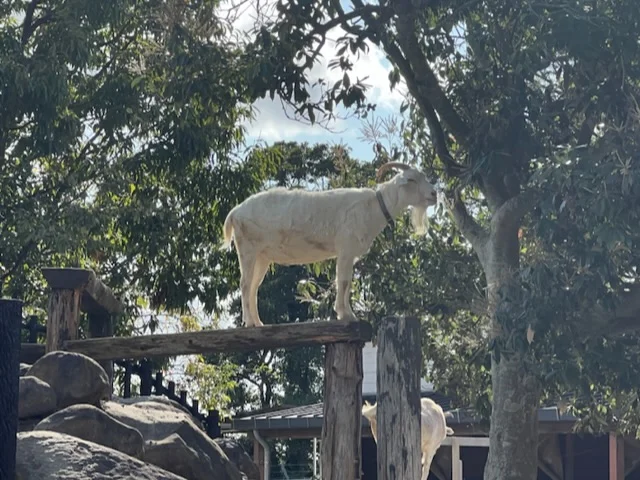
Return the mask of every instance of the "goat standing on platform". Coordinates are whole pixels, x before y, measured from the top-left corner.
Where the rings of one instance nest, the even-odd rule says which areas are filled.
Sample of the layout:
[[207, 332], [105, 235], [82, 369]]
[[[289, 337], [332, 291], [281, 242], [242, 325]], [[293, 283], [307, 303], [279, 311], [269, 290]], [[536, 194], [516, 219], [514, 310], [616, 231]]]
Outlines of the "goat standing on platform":
[[306, 264], [337, 258], [336, 275], [337, 292], [334, 307], [339, 320], [356, 320], [350, 304], [350, 294], [354, 263], [369, 250], [376, 236], [403, 211], [412, 206], [411, 220], [417, 233], [425, 234], [426, 209], [438, 202], [436, 190], [423, 173], [403, 163], [389, 162], [379, 168], [377, 174], [378, 181], [388, 171], [395, 168], [401, 171], [388, 181], [380, 184], [377, 190], [369, 188], [342, 188], [323, 191], [277, 188], [254, 194], [232, 209], [225, 220], [223, 249], [229, 248], [233, 238], [240, 264], [243, 322], [245, 326], [262, 326], [257, 307], [257, 292], [271, 263], [286, 265]]
[[[433, 458], [444, 439], [449, 435], [453, 435], [455, 431], [446, 425], [445, 415], [441, 407], [430, 398], [421, 398], [421, 439], [422, 461], [422, 480], [427, 480]], [[374, 440], [377, 444], [377, 404], [372, 405], [365, 401], [362, 411], [363, 416], [369, 421]]]

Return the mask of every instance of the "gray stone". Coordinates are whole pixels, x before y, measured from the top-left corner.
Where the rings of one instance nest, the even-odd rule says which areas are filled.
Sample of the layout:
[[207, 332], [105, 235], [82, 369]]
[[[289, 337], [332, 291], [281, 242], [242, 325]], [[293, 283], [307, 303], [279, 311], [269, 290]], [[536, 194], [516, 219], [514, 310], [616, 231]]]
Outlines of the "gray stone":
[[28, 371], [28, 375], [37, 377], [46, 382], [53, 388], [57, 397], [57, 408], [61, 409], [74, 404], [98, 404], [101, 399], [107, 399], [110, 394], [111, 386], [107, 375], [103, 368], [94, 360], [82, 354], [60, 351], [53, 351], [38, 359]]
[[33, 417], [41, 417], [46, 415], [55, 411], [57, 402], [56, 395], [50, 385], [40, 379], [33, 376], [24, 376], [19, 378], [19, 398], [18, 413], [19, 419], [23, 419]]
[[184, 478], [104, 446], [61, 433], [46, 431], [35, 431], [18, 434], [16, 480], [80, 480], [99, 479], [122, 480], [185, 480]]
[[20, 363], [20, 374], [19, 372], [20, 377], [21, 377], [25, 376], [28, 371], [31, 367], [31, 365], [24, 363]]
[[258, 467], [237, 441], [226, 438], [219, 438], [214, 440], [221, 448], [233, 464], [246, 476], [247, 480], [260, 480], [260, 471]]
[[[145, 442], [145, 460], [153, 463], [167, 470], [178, 473], [178, 468], [181, 473], [198, 472], [196, 476], [186, 476], [187, 480], [199, 480], [203, 478], [209, 478], [217, 480], [242, 480], [242, 475], [216, 442], [209, 437], [193, 420], [191, 415], [187, 414], [181, 410], [161, 402], [149, 401], [126, 405], [115, 402], [108, 401], [103, 403], [103, 409], [111, 416], [141, 432]], [[179, 436], [183, 442], [178, 441], [173, 435]], [[183, 443], [188, 446], [188, 450], [182, 447]], [[168, 454], [173, 449], [175, 455]], [[152, 452], [148, 458], [146, 454]]]
[[133, 457], [142, 458], [144, 450], [144, 441], [140, 432], [111, 417], [101, 410], [91, 405], [85, 404], [81, 404], [68, 407], [51, 415], [39, 423], [33, 430], [44, 430], [67, 434], [114, 449]]

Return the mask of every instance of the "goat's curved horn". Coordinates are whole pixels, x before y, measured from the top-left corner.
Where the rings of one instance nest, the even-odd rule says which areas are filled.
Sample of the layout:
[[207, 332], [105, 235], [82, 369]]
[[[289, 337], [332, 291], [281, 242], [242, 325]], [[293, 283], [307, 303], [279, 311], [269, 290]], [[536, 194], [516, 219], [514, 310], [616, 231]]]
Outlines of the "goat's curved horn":
[[403, 170], [407, 170], [412, 167], [402, 162], [387, 162], [378, 168], [376, 175], [377, 180], [379, 181], [385, 173], [389, 170], [393, 168], [397, 168]]

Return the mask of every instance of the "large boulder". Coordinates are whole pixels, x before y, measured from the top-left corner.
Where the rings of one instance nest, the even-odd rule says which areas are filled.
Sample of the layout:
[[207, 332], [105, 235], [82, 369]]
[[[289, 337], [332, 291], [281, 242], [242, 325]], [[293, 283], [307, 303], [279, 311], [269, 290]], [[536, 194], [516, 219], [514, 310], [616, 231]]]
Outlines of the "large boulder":
[[110, 400], [126, 405], [131, 405], [144, 402], [153, 402], [161, 405], [157, 405], [153, 408], [157, 410], [163, 410], [167, 411], [178, 410], [190, 415], [194, 422], [198, 423], [198, 421], [193, 417], [188, 409], [176, 401], [163, 396], [139, 396], [126, 398], [113, 396]]
[[140, 432], [111, 417], [101, 410], [91, 405], [85, 404], [80, 404], [68, 407], [48, 417], [35, 426], [34, 430], [44, 430], [64, 433], [114, 449], [133, 457], [142, 458], [144, 441]]
[[31, 367], [31, 365], [24, 363], [20, 363], [20, 374], [19, 372], [20, 377], [22, 377], [26, 375], [28, 371]]
[[104, 446], [61, 433], [46, 431], [34, 431], [18, 434], [17, 451], [16, 480], [77, 480], [100, 479], [121, 480], [184, 480], [184, 478]]
[[55, 411], [57, 403], [56, 394], [49, 384], [34, 376], [24, 376], [19, 378], [19, 394], [18, 415], [20, 419], [45, 416]]
[[34, 376], [48, 383], [56, 393], [57, 399], [57, 408], [61, 409], [71, 405], [82, 403], [97, 405], [100, 400], [109, 398], [111, 387], [107, 374], [101, 366], [94, 360], [82, 354], [60, 351], [54, 351], [45, 355], [36, 361], [28, 371], [28, 376]]
[[215, 441], [221, 448], [233, 464], [239, 469], [241, 473], [245, 474], [248, 480], [260, 480], [260, 471], [258, 467], [237, 441], [226, 438], [218, 438]]
[[103, 409], [112, 417], [140, 431], [145, 441], [145, 461], [153, 463], [165, 469], [184, 476], [188, 480], [198, 480], [204, 478], [219, 480], [242, 480], [242, 475], [216, 442], [209, 437], [193, 420], [191, 415], [164, 402], [150, 400], [127, 405], [111, 401], [103, 402]]

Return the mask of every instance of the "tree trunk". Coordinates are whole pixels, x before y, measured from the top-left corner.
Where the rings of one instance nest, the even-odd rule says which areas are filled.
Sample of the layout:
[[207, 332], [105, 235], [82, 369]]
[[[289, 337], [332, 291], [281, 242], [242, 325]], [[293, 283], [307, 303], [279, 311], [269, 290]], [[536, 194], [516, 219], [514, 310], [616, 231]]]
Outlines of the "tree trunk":
[[[493, 401], [490, 428], [490, 448], [484, 474], [484, 480], [537, 480], [538, 423], [537, 418], [540, 399], [540, 389], [536, 378], [525, 370], [524, 352], [501, 352], [499, 361], [493, 353], [491, 370]], [[500, 315], [513, 316], [518, 315], [498, 295], [500, 288], [513, 281], [519, 270], [519, 246], [516, 232], [505, 232], [499, 237], [492, 235], [487, 246], [487, 255], [484, 265], [488, 288], [487, 292], [493, 338], [509, 338], [511, 334], [524, 335], [524, 331], [511, 332], [498, 322], [496, 314], [499, 310]]]

